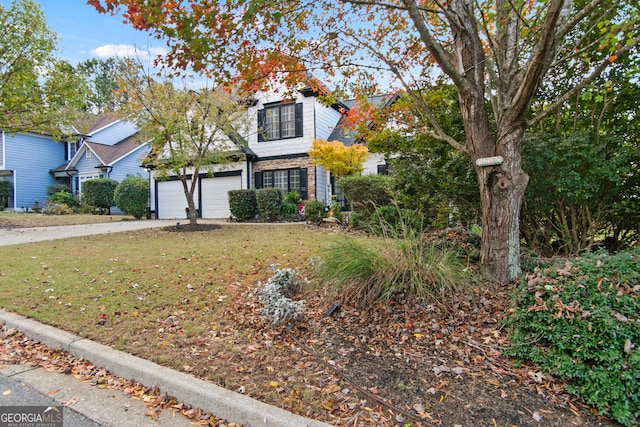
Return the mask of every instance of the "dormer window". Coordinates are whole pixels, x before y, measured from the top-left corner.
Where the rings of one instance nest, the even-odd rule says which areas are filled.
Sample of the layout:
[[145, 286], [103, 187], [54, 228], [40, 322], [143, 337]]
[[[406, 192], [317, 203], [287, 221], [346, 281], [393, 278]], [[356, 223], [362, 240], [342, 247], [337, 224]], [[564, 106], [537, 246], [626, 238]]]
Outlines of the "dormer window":
[[299, 137], [303, 136], [302, 125], [302, 104], [291, 103], [283, 104], [278, 104], [265, 106], [264, 110], [258, 110], [258, 124], [259, 128], [258, 141], [269, 141]]

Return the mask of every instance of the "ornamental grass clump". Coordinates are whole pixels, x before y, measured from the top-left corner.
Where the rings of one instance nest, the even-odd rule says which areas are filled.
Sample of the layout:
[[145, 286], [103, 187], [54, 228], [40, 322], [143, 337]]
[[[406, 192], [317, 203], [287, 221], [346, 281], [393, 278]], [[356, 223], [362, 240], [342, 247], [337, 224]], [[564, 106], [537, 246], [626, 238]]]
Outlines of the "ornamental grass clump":
[[531, 361], [543, 370], [565, 381], [567, 391], [582, 398], [600, 412], [625, 425], [636, 425], [640, 416], [640, 248], [630, 252], [623, 252], [613, 255], [605, 253], [588, 254], [544, 269], [537, 269], [522, 279], [516, 292], [517, 309], [506, 322], [511, 330], [511, 346], [503, 353], [520, 361]]
[[291, 299], [300, 289], [300, 280], [296, 271], [287, 267], [286, 269], [276, 269], [274, 273], [263, 286], [261, 282], [258, 283], [263, 287], [260, 291], [260, 300], [263, 305], [262, 314], [271, 319], [273, 325], [290, 324], [300, 320], [304, 317], [305, 300], [295, 301]]
[[336, 240], [317, 266], [316, 275], [319, 283], [330, 287], [344, 303], [363, 308], [379, 303], [385, 302], [401, 294], [417, 297], [427, 303], [434, 303], [444, 307], [468, 282], [465, 266], [455, 248], [439, 247], [435, 244], [425, 242], [414, 228], [403, 222], [390, 227], [381, 220], [380, 229], [384, 230], [382, 238], [360, 239], [342, 235]]

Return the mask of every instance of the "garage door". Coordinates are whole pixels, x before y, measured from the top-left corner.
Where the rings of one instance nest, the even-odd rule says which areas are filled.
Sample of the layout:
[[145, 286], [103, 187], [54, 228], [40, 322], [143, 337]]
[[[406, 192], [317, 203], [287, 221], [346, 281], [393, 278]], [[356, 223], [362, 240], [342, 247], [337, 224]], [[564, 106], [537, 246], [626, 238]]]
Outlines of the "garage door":
[[[157, 208], [156, 217], [159, 219], [169, 219], [186, 218], [185, 208], [188, 206], [181, 181], [177, 180], [170, 181], [157, 181]], [[197, 209], [198, 205], [197, 189], [194, 199]]]
[[200, 182], [201, 186], [202, 202], [202, 216], [205, 218], [228, 218], [230, 215], [228, 196], [228, 191], [233, 190], [242, 189], [242, 177], [239, 170], [237, 175], [228, 176], [216, 176], [212, 178], [202, 178]]

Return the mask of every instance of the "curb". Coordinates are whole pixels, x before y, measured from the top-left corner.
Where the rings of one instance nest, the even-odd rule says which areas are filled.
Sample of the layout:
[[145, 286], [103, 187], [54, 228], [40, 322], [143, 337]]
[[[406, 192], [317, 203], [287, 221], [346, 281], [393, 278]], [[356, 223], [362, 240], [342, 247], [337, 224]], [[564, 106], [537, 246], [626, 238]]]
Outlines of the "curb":
[[21, 331], [30, 338], [41, 342], [52, 348], [59, 348], [75, 356], [89, 361], [96, 366], [107, 370], [116, 376], [137, 381], [149, 387], [158, 387], [162, 392], [174, 397], [180, 402], [208, 411], [215, 416], [241, 425], [279, 427], [331, 427], [331, 425], [315, 420], [309, 419], [204, 381], [188, 375], [156, 364], [143, 359], [38, 322], [0, 309], [0, 322], [4, 323], [6, 328], [11, 328]]

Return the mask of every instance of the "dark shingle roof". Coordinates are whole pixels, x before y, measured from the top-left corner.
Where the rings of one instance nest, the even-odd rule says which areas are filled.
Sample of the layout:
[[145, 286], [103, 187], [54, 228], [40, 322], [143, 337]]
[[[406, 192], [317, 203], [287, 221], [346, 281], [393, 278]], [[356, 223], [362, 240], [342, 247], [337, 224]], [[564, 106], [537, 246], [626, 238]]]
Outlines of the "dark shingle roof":
[[109, 165], [120, 158], [129, 153], [145, 142], [140, 138], [139, 134], [135, 134], [113, 145], [108, 145], [90, 141], [86, 141], [87, 147], [91, 149], [102, 162], [105, 165]]

